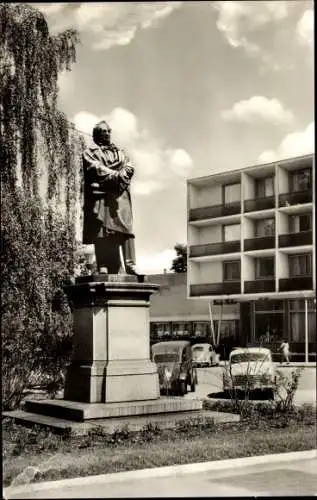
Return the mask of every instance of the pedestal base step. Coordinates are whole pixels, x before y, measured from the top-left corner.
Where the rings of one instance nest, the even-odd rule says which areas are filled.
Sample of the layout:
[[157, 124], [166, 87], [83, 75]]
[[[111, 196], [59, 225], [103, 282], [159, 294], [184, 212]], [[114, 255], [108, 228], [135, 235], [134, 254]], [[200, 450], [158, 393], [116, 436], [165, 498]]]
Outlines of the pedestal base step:
[[57, 418], [28, 412], [21, 410], [10, 411], [2, 414], [7, 417], [14, 418], [16, 422], [27, 426], [38, 425], [50, 428], [53, 432], [63, 433], [70, 432], [75, 435], [84, 435], [88, 433], [90, 429], [97, 427], [102, 427], [106, 433], [112, 434], [114, 431], [126, 426], [133, 432], [140, 431], [148, 424], [157, 425], [162, 429], [166, 429], [175, 428], [178, 422], [182, 421], [186, 422], [194, 418], [212, 418], [216, 424], [225, 424], [240, 421], [239, 415], [208, 410], [185, 411], [174, 413], [154, 414], [150, 415], [100, 419], [90, 420], [83, 422], [76, 422]]
[[113, 418], [164, 413], [191, 411], [198, 411], [202, 409], [202, 402], [198, 400], [185, 399], [181, 397], [163, 397], [156, 400], [152, 400], [112, 403], [84, 403], [72, 401], [55, 399], [53, 400], [25, 400], [25, 411], [28, 412], [72, 421], [81, 422], [88, 420], [95, 419]]

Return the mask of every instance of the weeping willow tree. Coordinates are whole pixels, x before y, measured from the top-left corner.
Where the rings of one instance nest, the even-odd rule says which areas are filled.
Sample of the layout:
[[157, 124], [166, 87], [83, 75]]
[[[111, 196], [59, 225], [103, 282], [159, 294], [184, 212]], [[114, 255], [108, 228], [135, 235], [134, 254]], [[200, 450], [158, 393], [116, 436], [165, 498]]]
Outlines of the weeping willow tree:
[[2, 327], [3, 377], [2, 392], [4, 408], [13, 408], [18, 404], [31, 375], [43, 370], [55, 376], [61, 366], [61, 341], [71, 333], [71, 317], [62, 287], [70, 278], [74, 268], [75, 228], [80, 196], [80, 168], [79, 163], [82, 141], [57, 107], [59, 72], [69, 70], [75, 61], [78, 36], [76, 30], [67, 30], [57, 35], [50, 34], [44, 15], [36, 9], [24, 4], [0, 4], [0, 163], [1, 186], [2, 296]]

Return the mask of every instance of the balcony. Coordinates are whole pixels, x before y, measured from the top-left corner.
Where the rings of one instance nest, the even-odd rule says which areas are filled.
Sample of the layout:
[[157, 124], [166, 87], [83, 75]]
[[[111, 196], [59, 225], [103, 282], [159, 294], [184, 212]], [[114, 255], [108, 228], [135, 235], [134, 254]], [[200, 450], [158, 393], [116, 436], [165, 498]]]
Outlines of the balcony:
[[190, 209], [189, 214], [189, 222], [205, 219], [215, 218], [237, 214], [241, 212], [241, 201], [232, 203], [217, 205], [206, 207]]
[[245, 239], [244, 242], [244, 251], [258, 250], [263, 249], [267, 249], [274, 248], [275, 246], [275, 236], [268, 236], [264, 237], [257, 237], [249, 239]]
[[313, 287], [312, 276], [301, 276], [297, 277], [292, 277], [285, 279], [280, 279], [279, 282], [279, 291], [282, 292], [292, 291], [303, 290], [312, 290]]
[[213, 243], [209, 244], [198, 245], [194, 245], [190, 246], [189, 253], [189, 257], [197, 257], [215, 255], [230, 253], [240, 252], [240, 240], [236, 240], [238, 241], [233, 241]]
[[245, 200], [244, 203], [244, 212], [250, 212], [263, 210], [275, 208], [275, 196], [269, 196], [271, 197], [266, 197], [253, 199]]
[[311, 230], [309, 231], [304, 231], [297, 233], [292, 233], [279, 235], [279, 247], [289, 247], [294, 246], [311, 245], [312, 243], [312, 232]]
[[241, 281], [233, 281], [231, 282], [227, 282], [200, 284], [195, 284], [190, 286], [190, 296], [224, 295], [237, 294], [241, 293]]
[[252, 281], [245, 281], [244, 286], [244, 292], [245, 294], [252, 293], [259, 293], [274, 292], [275, 290], [275, 279], [268, 279], [262, 278], [264, 279], [259, 279]]
[[279, 207], [289, 206], [290, 205], [303, 204], [312, 202], [312, 192], [311, 190], [307, 190], [305, 191], [301, 191], [297, 192], [280, 194], [279, 197]]

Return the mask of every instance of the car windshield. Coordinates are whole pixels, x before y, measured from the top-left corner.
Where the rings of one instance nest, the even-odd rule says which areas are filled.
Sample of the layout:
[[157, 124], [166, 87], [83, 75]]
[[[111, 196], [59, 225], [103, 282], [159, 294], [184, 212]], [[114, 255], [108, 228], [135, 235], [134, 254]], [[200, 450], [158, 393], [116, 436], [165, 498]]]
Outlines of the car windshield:
[[264, 353], [252, 353], [248, 352], [250, 353], [243, 353], [235, 354], [231, 356], [230, 361], [233, 364], [247, 362], [260, 362], [269, 361], [270, 359], [268, 354]]
[[204, 351], [204, 347], [200, 346], [196, 346], [198, 347], [194, 347], [193, 350], [194, 351]]
[[154, 356], [154, 360], [156, 363], [173, 362], [179, 362], [179, 358], [178, 354], [174, 353], [164, 353], [160, 354], [155, 354]]

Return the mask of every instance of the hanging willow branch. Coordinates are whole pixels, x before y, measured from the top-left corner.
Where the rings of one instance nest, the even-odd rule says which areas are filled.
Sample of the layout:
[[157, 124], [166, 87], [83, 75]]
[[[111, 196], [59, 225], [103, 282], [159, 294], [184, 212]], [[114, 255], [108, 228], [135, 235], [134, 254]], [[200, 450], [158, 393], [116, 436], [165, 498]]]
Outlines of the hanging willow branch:
[[[19, 168], [21, 175], [23, 188], [26, 195], [37, 195], [39, 191], [39, 156], [44, 153], [38, 147], [42, 135], [47, 165], [48, 186], [46, 195], [49, 202], [57, 195], [59, 175], [64, 174], [67, 179], [72, 178], [71, 171], [78, 167], [70, 156], [69, 149], [69, 125], [64, 115], [57, 110], [58, 76], [60, 71], [69, 69], [76, 59], [76, 46], [78, 42], [78, 36], [76, 30], [68, 30], [55, 36], [50, 35], [47, 23], [43, 14], [33, 7], [23, 4], [0, 4], [0, 42], [1, 50], [0, 79], [1, 101], [0, 105], [1, 117], [1, 182], [12, 191], [16, 188]], [[76, 199], [76, 195], [73, 191], [71, 198]], [[72, 189], [69, 185], [66, 189]]]

